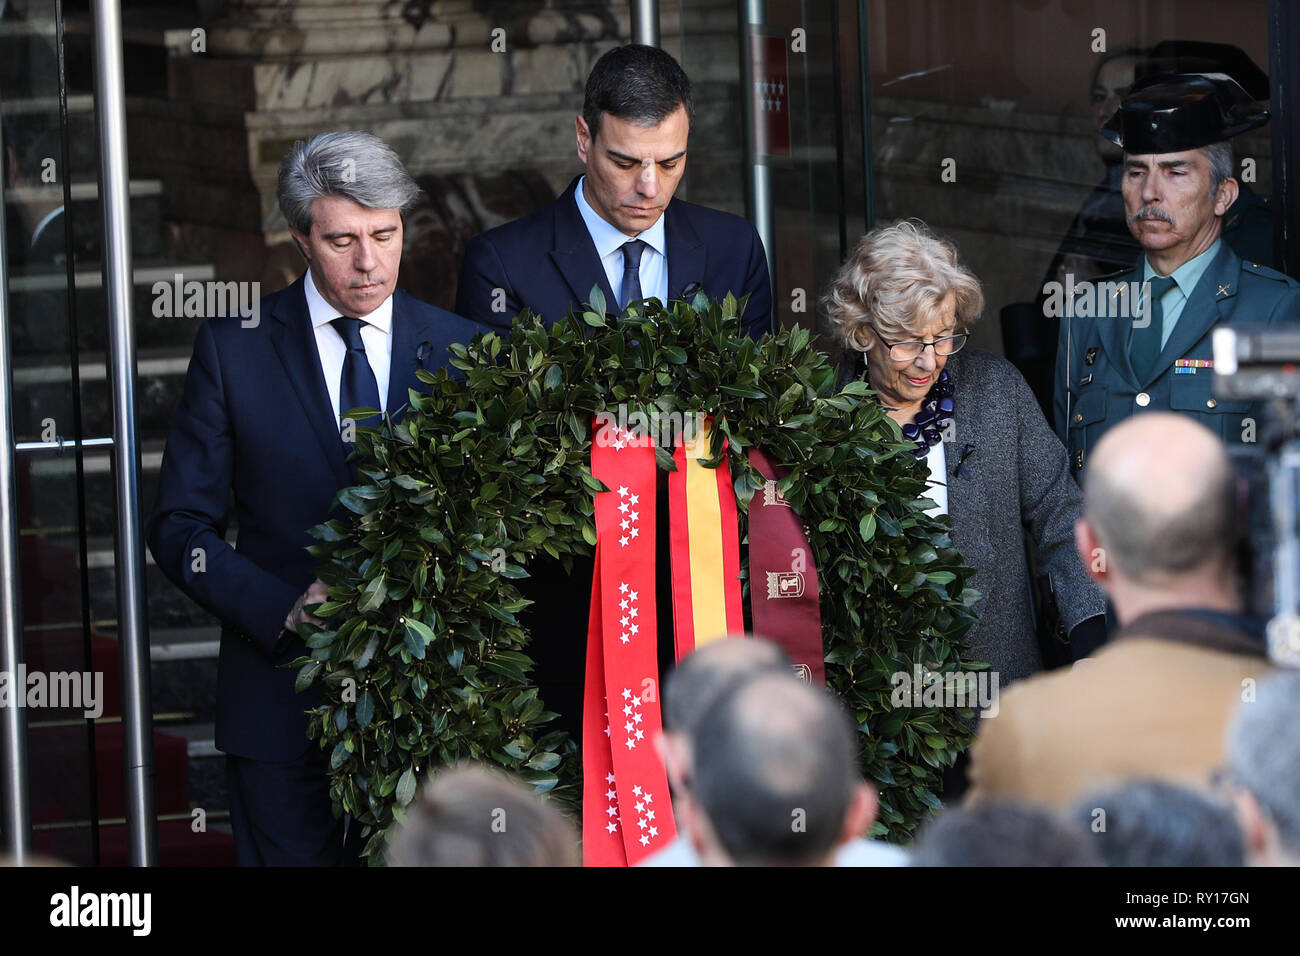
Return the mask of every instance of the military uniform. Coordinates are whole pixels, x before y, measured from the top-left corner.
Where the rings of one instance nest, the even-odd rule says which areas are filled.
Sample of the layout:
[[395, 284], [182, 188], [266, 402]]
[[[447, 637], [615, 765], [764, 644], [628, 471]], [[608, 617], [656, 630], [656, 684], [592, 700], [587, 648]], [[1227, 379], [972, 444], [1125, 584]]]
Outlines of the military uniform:
[[[1141, 259], [1133, 269], [1101, 277], [1082, 294], [1093, 295], [1106, 282], [1108, 305], [1102, 309], [1081, 309], [1078, 299], [1072, 306], [1075, 316], [1062, 318], [1058, 342], [1054, 409], [1057, 431], [1068, 451], [1072, 471], [1078, 478], [1090, 452], [1106, 431], [1130, 415], [1149, 410], [1169, 410], [1191, 415], [1231, 445], [1256, 436], [1244, 420], [1251, 417], [1258, 427], [1263, 409], [1261, 403], [1216, 398], [1213, 394], [1212, 329], [1220, 324], [1272, 325], [1300, 321], [1300, 283], [1259, 263], [1243, 262], [1225, 242], [1201, 276], [1148, 377], [1138, 381], [1131, 367], [1127, 338], [1135, 316], [1140, 315], [1138, 303], [1128, 301], [1144, 279]], [[1105, 313], [1079, 317], [1077, 311]]]
[[[1221, 221], [1217, 252], [1212, 245], [1200, 255], [1210, 257], [1198, 280], [1186, 269], [1182, 279], [1173, 278], [1196, 258], [1184, 260], [1169, 276], [1154, 275], [1144, 294], [1145, 262], [1141, 256], [1133, 268], [1091, 281], [1067, 307], [1060, 323], [1053, 404], [1057, 432], [1066, 446], [1075, 478], [1086, 466], [1088, 455], [1108, 429], [1133, 414], [1151, 410], [1172, 411], [1192, 416], [1232, 446], [1258, 439], [1263, 403], [1222, 399], [1213, 394], [1212, 332], [1219, 324], [1269, 326], [1300, 321], [1300, 284], [1264, 265], [1240, 257], [1222, 230], [1230, 224]], [[1099, 133], [1124, 149], [1126, 157], [1160, 157], [1210, 146], [1267, 123], [1269, 112], [1228, 75], [1217, 73], [1158, 74], [1137, 82]], [[1187, 295], [1166, 340], [1161, 302], [1149, 292], [1175, 284]], [[1241, 229], [1252, 216], [1258, 230], [1261, 204], [1247, 193], [1231, 225]]]

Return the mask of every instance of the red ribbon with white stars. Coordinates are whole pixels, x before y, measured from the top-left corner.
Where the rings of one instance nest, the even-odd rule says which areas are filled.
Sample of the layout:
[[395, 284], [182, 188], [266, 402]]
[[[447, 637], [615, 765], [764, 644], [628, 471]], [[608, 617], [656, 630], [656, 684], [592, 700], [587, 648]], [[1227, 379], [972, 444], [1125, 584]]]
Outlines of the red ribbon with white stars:
[[596, 549], [586, 668], [583, 723], [583, 824], [584, 864], [600, 866], [630, 866], [671, 843], [676, 836], [665, 769], [653, 743], [661, 728], [655, 599], [655, 516], [657, 463], [651, 439], [604, 426], [608, 431], [592, 444], [591, 473], [611, 490], [595, 495]]

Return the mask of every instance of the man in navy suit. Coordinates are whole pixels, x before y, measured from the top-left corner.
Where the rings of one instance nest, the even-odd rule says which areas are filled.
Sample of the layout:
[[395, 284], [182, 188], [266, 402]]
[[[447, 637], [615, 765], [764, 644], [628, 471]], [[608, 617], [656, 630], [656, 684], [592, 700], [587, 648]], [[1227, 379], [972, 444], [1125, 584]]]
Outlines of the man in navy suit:
[[[307, 651], [296, 629], [311, 617], [303, 608], [325, 600], [328, 587], [314, 577], [308, 530], [329, 517], [336, 491], [354, 483], [347, 459], [356, 424], [342, 413], [367, 406], [400, 417], [420, 367], [433, 371], [448, 364], [447, 345], [471, 340], [479, 325], [413, 298], [395, 288], [403, 242], [403, 215], [420, 192], [393, 151], [370, 133], [324, 133], [294, 145], [280, 168], [277, 199], [309, 269], [291, 286], [262, 300], [252, 317], [211, 318], [201, 327], [163, 459], [156, 507], [148, 523], [148, 545], [166, 576], [222, 621], [215, 744], [227, 755], [232, 822], [241, 865], [334, 865], [344, 862], [343, 821], [332, 818], [325, 756], [308, 737], [306, 711], [319, 701], [316, 692], [294, 693], [295, 671], [281, 666]], [[232, 492], [239, 542], [226, 543]]]
[[[594, 66], [587, 81], [582, 115], [576, 118], [577, 153], [586, 170], [556, 202], [534, 214], [481, 234], [468, 245], [458, 285], [457, 312], [504, 331], [524, 307], [534, 311], [550, 326], [589, 299], [592, 288], [599, 286], [611, 311], [642, 298], [682, 299], [701, 291], [713, 298], [750, 296], [741, 320], [744, 332], [755, 339], [772, 328], [772, 295], [765, 251], [755, 228], [743, 219], [673, 198], [684, 171], [694, 105], [690, 80], [671, 55], [653, 46], [627, 45], [606, 52]], [[531, 675], [549, 709], [560, 715], [552, 726], [580, 739], [584, 671], [586, 610], [590, 602], [591, 560], [576, 560], [572, 572], [542, 557], [533, 563], [523, 592], [536, 603], [528, 616], [535, 669]], [[659, 642], [661, 671], [673, 665], [672, 615], [662, 615]], [[660, 556], [660, 606], [671, 605], [671, 587], [665, 554]], [[659, 540], [666, 540], [666, 486], [661, 491]]]
[[762, 242], [751, 224], [733, 215], [673, 199], [686, 167], [687, 142], [695, 111], [690, 81], [670, 54], [652, 46], [628, 45], [609, 51], [596, 62], [587, 82], [582, 115], [576, 118], [577, 151], [585, 170], [555, 203], [529, 216], [484, 233], [468, 243], [459, 281], [457, 312], [506, 331], [514, 318], [525, 307], [541, 315], [548, 326], [589, 300], [592, 287], [600, 287], [611, 310], [640, 298], [682, 299], [701, 291], [714, 298], [751, 296], [741, 321], [745, 332], [755, 338], [771, 329], [772, 301], [769, 272]]

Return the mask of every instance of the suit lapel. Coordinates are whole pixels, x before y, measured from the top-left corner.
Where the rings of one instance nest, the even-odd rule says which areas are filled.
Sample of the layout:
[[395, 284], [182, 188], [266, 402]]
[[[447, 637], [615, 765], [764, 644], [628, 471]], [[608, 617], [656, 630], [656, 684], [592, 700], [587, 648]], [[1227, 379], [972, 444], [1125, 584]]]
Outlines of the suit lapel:
[[348, 468], [335, 412], [331, 404], [316, 346], [304, 292], [305, 278], [300, 277], [279, 300], [271, 316], [275, 322], [270, 332], [272, 343], [284, 367], [292, 390], [301, 404], [322, 451], [329, 463], [339, 488], [353, 484]]
[[423, 326], [414, 310], [410, 306], [409, 297], [399, 289], [395, 289], [393, 296], [392, 327], [389, 385], [386, 406], [387, 413], [396, 421], [400, 419], [409, 403], [409, 389], [421, 387], [415, 373], [421, 366], [421, 347], [432, 349], [431, 336]]
[[574, 302], [585, 304], [590, 302], [592, 288], [598, 286], [604, 294], [608, 308], [612, 311], [617, 311], [617, 298], [612, 290], [594, 244], [578, 209], [574, 195], [578, 180], [576, 178], [555, 206], [555, 228], [554, 245], [549, 254], [559, 273], [571, 290]]
[[1205, 270], [1185, 305], [1171, 334], [1155, 365], [1151, 376], [1153, 380], [1166, 372], [1176, 360], [1188, 352], [1220, 318], [1220, 309], [1223, 304], [1231, 302], [1239, 283], [1240, 261], [1224, 241], [1219, 252]]
[[707, 250], [685, 215], [683, 205], [672, 200], [665, 212], [665, 243], [667, 255], [669, 299], [685, 298], [684, 293], [693, 286], [703, 289]]
[[[1128, 339], [1132, 321], [1112, 317], [1096, 316], [1093, 320], [1099, 327], [1102, 346], [1113, 368], [1117, 369], [1135, 389], [1141, 386], [1132, 370], [1129, 357]], [[1097, 303], [1097, 311], [1105, 310], [1112, 316], [1135, 315], [1139, 303], [1127, 302], [1121, 308], [1119, 302]], [[1122, 275], [1118, 280], [1123, 296], [1128, 296], [1133, 282], [1141, 282], [1142, 276], [1143, 260], [1139, 260], [1138, 268]]]

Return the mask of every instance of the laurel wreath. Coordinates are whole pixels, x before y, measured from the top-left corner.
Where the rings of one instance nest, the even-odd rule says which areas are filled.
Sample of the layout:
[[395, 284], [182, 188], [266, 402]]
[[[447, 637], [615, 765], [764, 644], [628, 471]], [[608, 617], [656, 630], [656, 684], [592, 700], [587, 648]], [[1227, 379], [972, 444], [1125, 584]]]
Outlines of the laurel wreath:
[[[519, 582], [543, 553], [571, 570], [574, 557], [594, 553], [593, 494], [606, 489], [589, 471], [592, 421], [623, 406], [646, 416], [705, 413], [716, 422], [710, 465], [728, 455], [741, 517], [742, 563], [749, 500], [764, 480], [747, 462], [745, 450], [757, 445], [789, 471], [777, 488], [802, 518], [818, 568], [828, 684], [858, 726], [862, 772], [881, 788], [880, 810], [873, 833], [900, 842], [940, 804], [940, 774], [970, 742], [966, 710], [891, 706], [891, 676], [920, 665], [939, 674], [964, 668], [960, 640], [973, 622], [971, 575], [952, 545], [947, 519], [925, 514], [926, 470], [863, 382], [837, 390], [835, 369], [800, 327], [755, 341], [741, 335], [736, 299], [637, 303], [611, 317], [597, 288], [587, 309], [547, 327], [525, 312], [504, 340], [495, 332], [452, 347], [454, 374], [419, 372], [428, 393], [412, 391], [404, 418], [357, 430], [357, 485], [339, 492], [337, 516], [312, 530], [330, 600], [315, 609], [325, 627], [303, 627], [309, 655], [295, 662], [300, 690], [319, 682], [323, 700], [310, 714], [310, 734], [329, 753], [332, 803], [362, 823], [368, 861], [381, 862], [386, 835], [413, 799], [420, 781], [438, 768], [466, 759], [498, 763], [565, 806], [576, 807], [581, 784], [575, 743], [546, 727], [553, 718], [529, 680], [530, 658]], [[672, 470], [671, 448], [655, 447], [660, 468]]]

